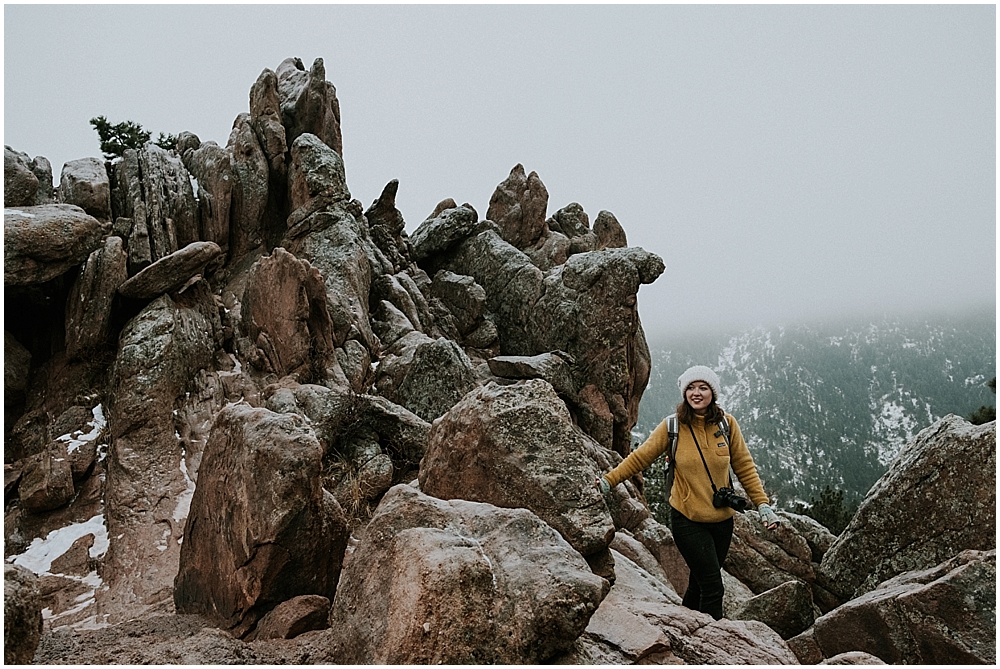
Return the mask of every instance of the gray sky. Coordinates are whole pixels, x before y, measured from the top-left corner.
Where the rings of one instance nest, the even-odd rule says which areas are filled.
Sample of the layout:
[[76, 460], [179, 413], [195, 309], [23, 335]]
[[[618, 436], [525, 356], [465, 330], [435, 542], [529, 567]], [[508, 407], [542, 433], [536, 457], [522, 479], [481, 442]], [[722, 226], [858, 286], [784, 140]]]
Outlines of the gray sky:
[[530, 6], [253, 6], [4, 5], [4, 144], [51, 161], [56, 177], [66, 161], [101, 154], [90, 117], [137, 121], [153, 133], [189, 131], [225, 146], [235, 116], [249, 109], [248, 91], [260, 72], [296, 55], [308, 66], [320, 56], [340, 99], [347, 175], [352, 194], [368, 206], [390, 179], [400, 179], [398, 205], [411, 232], [445, 197], [471, 203], [483, 217], [493, 190], [517, 162], [538, 173], [550, 193], [548, 214], [575, 200], [594, 219], [602, 208], [615, 213], [631, 243], [661, 255], [668, 270], [639, 294], [640, 314], [648, 334], [793, 321], [840, 314], [891, 314], [996, 306], [996, 19], [995, 5], [937, 6]]

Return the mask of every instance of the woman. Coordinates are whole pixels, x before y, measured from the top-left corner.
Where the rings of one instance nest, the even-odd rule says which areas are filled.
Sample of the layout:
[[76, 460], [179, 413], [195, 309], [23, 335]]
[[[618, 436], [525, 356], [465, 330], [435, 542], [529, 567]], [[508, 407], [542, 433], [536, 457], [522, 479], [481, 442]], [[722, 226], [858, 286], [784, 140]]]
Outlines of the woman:
[[[714, 504], [715, 490], [730, 486], [730, 467], [749, 495], [767, 529], [774, 529], [780, 521], [769, 505], [754, 463], [735, 419], [723, 412], [716, 402], [721, 384], [716, 373], [706, 366], [693, 366], [677, 379], [684, 398], [677, 408], [676, 441], [673, 468], [673, 482], [669, 498], [671, 527], [675, 543], [690, 570], [689, 583], [682, 602], [686, 607], [707, 613], [718, 619], [723, 617], [723, 584], [721, 569], [732, 540], [734, 508], [718, 501]], [[603, 493], [651, 465], [669, 446], [667, 419], [657, 426], [646, 441], [615, 468], [595, 481]], [[728, 421], [730, 435], [727, 440], [723, 421]]]

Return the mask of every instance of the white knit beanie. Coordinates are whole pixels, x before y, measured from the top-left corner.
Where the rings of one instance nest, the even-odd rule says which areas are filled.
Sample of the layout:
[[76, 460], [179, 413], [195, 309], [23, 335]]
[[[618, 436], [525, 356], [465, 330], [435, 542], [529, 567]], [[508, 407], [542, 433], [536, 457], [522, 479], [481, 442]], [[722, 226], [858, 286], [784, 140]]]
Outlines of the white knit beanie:
[[703, 381], [709, 385], [713, 392], [714, 398], [718, 403], [720, 396], [721, 383], [717, 374], [707, 366], [698, 365], [688, 368], [678, 379], [678, 386], [683, 393], [689, 384], [695, 381]]

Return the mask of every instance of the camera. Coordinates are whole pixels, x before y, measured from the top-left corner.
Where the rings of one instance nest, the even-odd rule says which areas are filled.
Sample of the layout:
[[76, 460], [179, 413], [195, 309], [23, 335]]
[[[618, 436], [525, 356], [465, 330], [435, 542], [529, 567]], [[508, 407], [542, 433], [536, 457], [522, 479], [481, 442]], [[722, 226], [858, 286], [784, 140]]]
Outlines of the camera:
[[713, 496], [713, 504], [716, 508], [729, 507], [741, 513], [746, 511], [751, 505], [749, 501], [737, 493], [733, 488], [728, 487], [724, 487], [717, 490]]

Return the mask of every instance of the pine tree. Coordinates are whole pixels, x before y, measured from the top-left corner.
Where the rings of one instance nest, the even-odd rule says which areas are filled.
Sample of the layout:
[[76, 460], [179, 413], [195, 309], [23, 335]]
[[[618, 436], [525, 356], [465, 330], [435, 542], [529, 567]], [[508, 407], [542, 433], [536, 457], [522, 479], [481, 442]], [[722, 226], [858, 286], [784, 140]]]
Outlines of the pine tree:
[[[969, 416], [969, 421], [975, 425], [979, 425], [996, 420], [996, 410], [995, 406], [987, 406], [983, 405]], [[991, 391], [996, 395], [996, 377], [992, 377], [994, 378], [987, 384]]]
[[[125, 121], [112, 125], [103, 115], [93, 118], [89, 121], [99, 135], [100, 143], [100, 149], [107, 160], [113, 160], [122, 156], [127, 149], [139, 149], [151, 140], [151, 133], [143, 129], [141, 125], [132, 121]], [[170, 134], [165, 134], [161, 132], [154, 143], [164, 149], [175, 149], [177, 142], [177, 136]]]
[[815, 497], [811, 498], [808, 506], [799, 506], [796, 511], [808, 516], [819, 522], [836, 535], [841, 534], [858, 510], [858, 502], [845, 506], [844, 501], [844, 491], [832, 489], [828, 484], [821, 493], [818, 501]]

